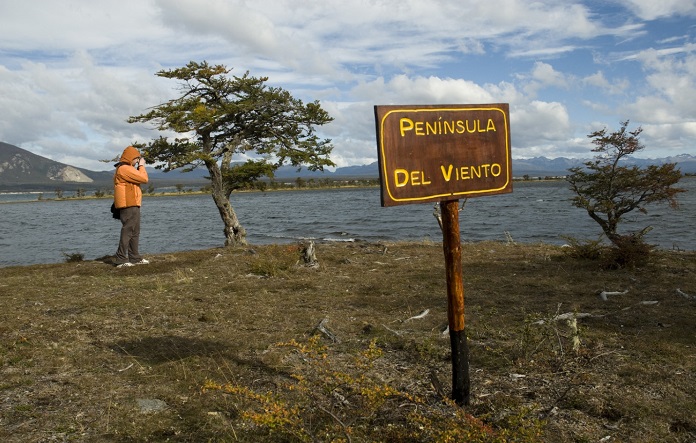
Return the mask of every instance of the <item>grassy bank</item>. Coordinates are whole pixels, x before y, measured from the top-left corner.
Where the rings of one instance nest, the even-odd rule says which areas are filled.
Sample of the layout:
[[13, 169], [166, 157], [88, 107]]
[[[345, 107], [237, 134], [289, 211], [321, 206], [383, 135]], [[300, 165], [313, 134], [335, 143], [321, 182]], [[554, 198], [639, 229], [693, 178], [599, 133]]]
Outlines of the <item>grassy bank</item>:
[[[449, 339], [442, 332], [447, 322], [442, 245], [427, 242], [386, 244], [317, 244], [318, 268], [300, 266], [298, 245], [276, 245], [152, 255], [150, 265], [119, 269], [98, 261], [0, 268], [0, 439], [9, 442], [82, 441], [116, 442], [167, 441], [397, 441], [694, 442], [696, 433], [696, 301], [683, 295], [696, 295], [696, 253], [661, 251], [643, 268], [603, 272], [595, 263], [569, 258], [557, 246], [478, 243], [462, 246], [472, 395], [471, 407], [462, 409], [445, 402], [450, 382]], [[571, 321], [555, 318], [570, 312]], [[323, 333], [315, 328], [323, 319]]]

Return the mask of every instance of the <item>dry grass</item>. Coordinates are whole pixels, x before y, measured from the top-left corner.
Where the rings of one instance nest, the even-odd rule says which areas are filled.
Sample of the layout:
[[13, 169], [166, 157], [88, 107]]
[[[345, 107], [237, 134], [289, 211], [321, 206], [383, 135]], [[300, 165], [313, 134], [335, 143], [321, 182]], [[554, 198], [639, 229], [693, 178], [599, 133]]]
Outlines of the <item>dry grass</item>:
[[[186, 252], [149, 257], [151, 265], [117, 269], [100, 261], [0, 268], [0, 439], [9, 442], [86, 441], [112, 442], [159, 441], [258, 441], [260, 437], [290, 440], [244, 421], [244, 402], [233, 395], [203, 389], [207, 382], [228, 383], [292, 398], [284, 389], [306, 364], [278, 343], [304, 342], [322, 318], [341, 342], [325, 344], [338, 371], [355, 372], [349, 357], [376, 343], [382, 352], [372, 368], [384, 383], [436, 406], [442, 404], [430, 380], [434, 372], [447, 393], [450, 376], [449, 340], [441, 333], [447, 322], [442, 245], [425, 242], [388, 244], [317, 244], [318, 269], [296, 266], [301, 252], [296, 244]], [[516, 429], [513, 419], [540, 426], [542, 442], [626, 441], [637, 442], [696, 442], [696, 302], [676, 293], [696, 295], [696, 252], [659, 252], [642, 269], [603, 271], [595, 263], [564, 256], [561, 248], [547, 245], [518, 245], [487, 242], [463, 245], [463, 266], [470, 352], [472, 404], [466, 411], [495, 430]], [[552, 317], [568, 312], [593, 314], [578, 320], [579, 350], [572, 351], [573, 329]], [[628, 291], [604, 301], [597, 295], [602, 291]], [[371, 417], [371, 426], [390, 426]], [[407, 321], [428, 308], [428, 316]]]

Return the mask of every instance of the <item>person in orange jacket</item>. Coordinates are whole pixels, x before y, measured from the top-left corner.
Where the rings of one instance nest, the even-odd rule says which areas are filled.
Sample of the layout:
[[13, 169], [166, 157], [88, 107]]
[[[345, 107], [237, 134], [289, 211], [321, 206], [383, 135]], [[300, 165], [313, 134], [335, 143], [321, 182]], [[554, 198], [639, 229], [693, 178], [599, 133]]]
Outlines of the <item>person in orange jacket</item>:
[[139, 185], [148, 183], [148, 176], [145, 166], [145, 160], [134, 146], [128, 146], [123, 152], [119, 162], [115, 165], [116, 169], [114, 176], [114, 207], [120, 210], [120, 218], [122, 225], [119, 244], [114, 264], [118, 267], [132, 266], [136, 264], [146, 264], [150, 263], [139, 254], [140, 221], [141, 217], [142, 191]]

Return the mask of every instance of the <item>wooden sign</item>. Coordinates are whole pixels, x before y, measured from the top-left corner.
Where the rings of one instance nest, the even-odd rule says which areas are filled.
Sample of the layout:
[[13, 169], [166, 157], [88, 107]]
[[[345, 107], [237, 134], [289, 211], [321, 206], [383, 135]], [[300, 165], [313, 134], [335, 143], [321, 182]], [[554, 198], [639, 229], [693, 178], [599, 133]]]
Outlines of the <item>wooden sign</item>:
[[447, 200], [512, 192], [512, 171], [508, 104], [484, 104], [480, 105], [427, 105], [405, 106], [375, 106], [376, 129], [381, 187], [381, 205], [386, 206]]
[[475, 105], [375, 106], [375, 110], [382, 206], [441, 201], [443, 241], [448, 301], [448, 323], [452, 354], [452, 399], [459, 405], [470, 404], [469, 354], [465, 326], [464, 295], [461, 256], [458, 199], [463, 198], [512, 192], [512, 171], [508, 104]]

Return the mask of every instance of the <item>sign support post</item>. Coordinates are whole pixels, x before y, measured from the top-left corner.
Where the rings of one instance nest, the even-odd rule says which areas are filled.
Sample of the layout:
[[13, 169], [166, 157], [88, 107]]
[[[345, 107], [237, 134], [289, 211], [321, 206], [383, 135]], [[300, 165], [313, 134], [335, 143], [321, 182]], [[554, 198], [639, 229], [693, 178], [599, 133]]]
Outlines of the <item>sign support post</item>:
[[464, 294], [461, 258], [461, 249], [458, 200], [441, 201], [443, 241], [443, 247], [445, 259], [446, 280], [448, 303], [448, 322], [452, 356], [452, 399], [459, 405], [470, 405], [469, 356], [467, 338], [465, 330], [465, 317]]

